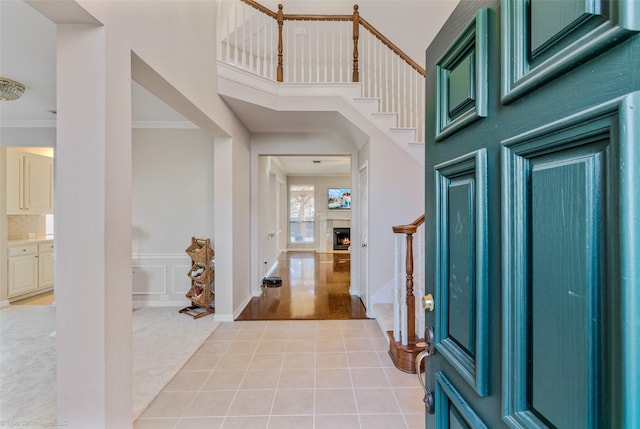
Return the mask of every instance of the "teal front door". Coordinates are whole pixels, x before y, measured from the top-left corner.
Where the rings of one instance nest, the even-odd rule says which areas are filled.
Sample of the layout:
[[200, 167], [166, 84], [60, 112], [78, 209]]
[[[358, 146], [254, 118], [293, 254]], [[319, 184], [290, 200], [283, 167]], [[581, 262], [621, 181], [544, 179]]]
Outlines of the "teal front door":
[[425, 266], [427, 293], [433, 295], [434, 309], [426, 312], [427, 353], [423, 354], [426, 428], [481, 428], [640, 429], [640, 34], [640, 9], [637, 0], [534, 0], [472, 1], [462, 0], [426, 52], [426, 232], [428, 237]]

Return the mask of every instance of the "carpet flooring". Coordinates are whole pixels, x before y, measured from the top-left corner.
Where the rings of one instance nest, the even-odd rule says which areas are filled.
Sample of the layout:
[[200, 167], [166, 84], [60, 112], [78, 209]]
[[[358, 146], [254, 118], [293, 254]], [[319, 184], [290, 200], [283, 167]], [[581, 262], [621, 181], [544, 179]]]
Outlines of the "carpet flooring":
[[[0, 309], [0, 428], [37, 428], [56, 427], [56, 365], [55, 306], [29, 305], [13, 305]], [[133, 418], [137, 418], [153, 399], [215, 330], [219, 325], [212, 316], [195, 319], [178, 312], [178, 307], [146, 307], [133, 310], [132, 328], [133, 338]]]

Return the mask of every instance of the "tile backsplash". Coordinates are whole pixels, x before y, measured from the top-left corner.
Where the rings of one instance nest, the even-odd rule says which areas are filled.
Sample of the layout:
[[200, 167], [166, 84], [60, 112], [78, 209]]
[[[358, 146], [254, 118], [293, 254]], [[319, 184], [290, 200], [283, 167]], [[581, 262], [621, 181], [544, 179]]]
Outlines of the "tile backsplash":
[[44, 237], [46, 233], [46, 215], [7, 215], [8, 239], [9, 240], [27, 239], [29, 233], [35, 233], [37, 237]]

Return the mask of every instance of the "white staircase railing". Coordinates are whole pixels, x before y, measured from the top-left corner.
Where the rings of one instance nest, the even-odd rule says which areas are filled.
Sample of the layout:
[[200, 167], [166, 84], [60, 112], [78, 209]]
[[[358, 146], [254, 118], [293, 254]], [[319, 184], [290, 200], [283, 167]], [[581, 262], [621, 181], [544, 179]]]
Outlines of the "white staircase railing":
[[285, 14], [280, 6], [277, 12], [272, 11], [252, 0], [224, 0], [218, 2], [217, 53], [218, 60], [244, 69], [271, 80], [290, 83], [323, 83], [362, 82], [362, 97], [379, 99], [379, 112], [397, 114], [397, 128], [416, 128], [416, 142], [424, 141], [423, 121], [424, 113], [424, 70], [395, 46], [364, 19], [360, 17], [357, 4], [352, 15], [297, 15]]

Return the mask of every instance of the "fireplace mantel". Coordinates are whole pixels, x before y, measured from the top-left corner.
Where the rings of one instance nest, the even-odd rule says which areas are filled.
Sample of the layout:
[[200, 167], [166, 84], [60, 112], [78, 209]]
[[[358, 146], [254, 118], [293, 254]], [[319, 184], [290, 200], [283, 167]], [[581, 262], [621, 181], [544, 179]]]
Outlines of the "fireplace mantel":
[[319, 221], [336, 220], [346, 220], [351, 221], [351, 210], [345, 209], [339, 210], [341, 209], [335, 209], [337, 210], [319, 211], [317, 212]]
[[351, 210], [337, 210], [317, 211], [318, 237], [319, 239], [317, 252], [322, 253], [333, 253], [333, 227], [351, 227]]

